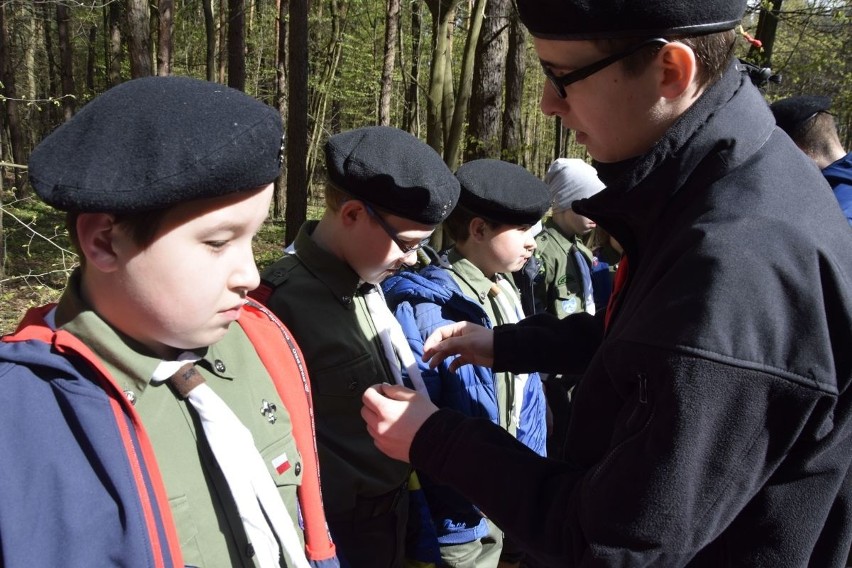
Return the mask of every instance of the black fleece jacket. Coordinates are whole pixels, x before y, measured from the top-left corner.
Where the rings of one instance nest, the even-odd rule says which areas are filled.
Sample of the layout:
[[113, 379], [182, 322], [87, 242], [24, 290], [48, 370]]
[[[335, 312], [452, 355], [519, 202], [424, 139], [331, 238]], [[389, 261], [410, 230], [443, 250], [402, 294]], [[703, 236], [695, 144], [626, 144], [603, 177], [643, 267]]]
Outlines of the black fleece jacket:
[[[733, 64], [649, 153], [629, 163], [598, 166], [607, 189], [575, 205], [576, 211], [597, 221], [624, 246], [631, 271], [613, 309], [612, 320], [575, 393], [567, 447], [570, 463], [541, 459], [490, 424], [441, 410], [429, 419], [415, 437], [410, 456], [414, 466], [461, 491], [534, 556], [551, 566], [843, 566], [852, 540], [852, 479], [849, 474], [852, 446], [852, 233], [821, 174], [775, 125], [764, 99]], [[588, 320], [543, 320], [495, 330], [496, 368], [570, 371], [572, 357], [584, 357], [596, 342]], [[575, 348], [577, 337], [587, 337], [587, 344]]]

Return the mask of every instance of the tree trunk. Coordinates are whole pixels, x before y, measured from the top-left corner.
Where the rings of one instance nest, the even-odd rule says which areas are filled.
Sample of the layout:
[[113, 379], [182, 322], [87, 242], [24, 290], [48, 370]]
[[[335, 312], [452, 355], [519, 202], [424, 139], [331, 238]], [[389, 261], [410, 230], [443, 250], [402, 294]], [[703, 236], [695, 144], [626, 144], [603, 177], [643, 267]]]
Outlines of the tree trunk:
[[245, 0], [228, 0], [228, 46], [227, 50], [228, 56], [228, 85], [233, 88], [244, 91], [246, 77], [245, 50], [246, 46], [245, 39]]
[[159, 20], [159, 31], [157, 57], [157, 74], [160, 76], [167, 76], [171, 75], [171, 69], [173, 45], [173, 22], [174, 0], [159, 0], [158, 12]]
[[427, 143], [439, 153], [443, 155], [444, 129], [443, 105], [446, 81], [453, 81], [447, 67], [447, 62], [451, 55], [450, 31], [456, 8], [461, 0], [427, 0], [427, 5], [432, 15], [432, 25], [433, 45], [427, 101]]
[[228, 43], [227, 38], [227, 9], [226, 0], [219, 0], [219, 24], [218, 43], [219, 49], [218, 82], [224, 83], [226, 78], [227, 62], [228, 59], [226, 51]]
[[[277, 13], [276, 78], [276, 104], [285, 126], [289, 124], [288, 116], [287, 91], [287, 66], [288, 16], [290, 9], [290, 0], [277, 0]], [[286, 209], [286, 192], [288, 167], [284, 167], [275, 185], [272, 217], [278, 219], [282, 218]]]
[[[332, 95], [333, 86], [342, 52], [348, 6], [347, 2], [340, 0], [331, 0], [329, 4], [331, 11], [331, 23], [332, 31], [327, 44], [325, 62], [323, 68], [316, 71], [319, 76], [310, 106], [309, 116], [313, 118], [307, 161], [308, 180], [312, 179], [313, 174], [324, 139], [323, 133], [329, 101]], [[293, 30], [291, 25], [291, 36]]]
[[[61, 95], [56, 72], [57, 67], [54, 56], [52, 29], [52, 21], [50, 9], [47, 4], [41, 4], [41, 14], [44, 44], [47, 63], [46, 68], [48, 80], [48, 97], [58, 97]], [[59, 122], [57, 107], [52, 104], [46, 105], [42, 123], [42, 132], [45, 133], [52, 131]]]
[[64, 120], [67, 121], [73, 116], [75, 109], [75, 86], [73, 72], [73, 48], [70, 37], [69, 24], [71, 18], [70, 14], [70, 10], [67, 5], [57, 4], [56, 9], [56, 15], [58, 27], [58, 36], [60, 59], [60, 71], [61, 85], [63, 97], [62, 101]]
[[122, 34], [121, 23], [122, 19], [121, 6], [120, 2], [110, 2], [108, 8], [109, 36], [108, 61], [107, 69], [108, 77], [108, 86], [115, 86], [122, 82], [121, 70], [124, 56], [122, 46], [123, 39]]
[[400, 0], [387, 0], [387, 7], [383, 66], [381, 78], [381, 91], [379, 109], [379, 125], [390, 126], [390, 107], [392, 91], [396, 49], [396, 42], [399, 28], [400, 12]]
[[[0, 94], [7, 98], [2, 105], [5, 125], [8, 129], [12, 160], [16, 164], [25, 165], [27, 160], [24, 150], [24, 135], [20, 123], [14, 68], [14, 64], [12, 60], [9, 31], [6, 16], [7, 5], [0, 3], [0, 84]], [[20, 168], [13, 168], [15, 181], [14, 194], [17, 199], [23, 199], [28, 193], [24, 177]], [[4, 174], [0, 170], [0, 178]]]
[[289, 74], [289, 103], [287, 129], [287, 204], [285, 216], [285, 243], [292, 243], [307, 215], [307, 193], [309, 181], [307, 175], [308, 115], [308, 11], [307, 0], [295, 0], [290, 3], [289, 50], [288, 70]]
[[205, 28], [206, 48], [205, 56], [206, 68], [206, 80], [212, 82], [216, 80], [216, 28], [213, 7], [213, 0], [202, 0], [203, 8]]
[[507, 0], [490, 0], [486, 9], [486, 15], [478, 45], [473, 80], [474, 89], [471, 97], [468, 136], [468, 143], [465, 149], [465, 161], [481, 158], [499, 158], [501, 145], [499, 132], [507, 49], [508, 24], [511, 11], [511, 2]]
[[97, 46], [97, 26], [92, 25], [89, 29], [87, 58], [86, 65], [86, 91], [90, 93], [95, 93], [95, 73]]
[[516, 11], [513, 10], [509, 31], [508, 48], [506, 63], [505, 98], [502, 120], [502, 132], [501, 155], [504, 159], [521, 165], [523, 145], [521, 115], [523, 99], [523, 88], [526, 69], [526, 33]]
[[130, 61], [131, 77], [135, 78], [151, 76], [153, 69], [150, 40], [150, 12], [147, 0], [127, 0], [126, 16], [127, 20], [127, 44]]
[[464, 133], [464, 127], [467, 109], [471, 97], [472, 83], [474, 73], [475, 57], [482, 27], [486, 4], [492, 4], [495, 0], [476, 0], [471, 16], [466, 41], [461, 72], [459, 80], [459, 87], [455, 102], [451, 123], [447, 138], [447, 144], [445, 148], [444, 159], [451, 170], [455, 171], [458, 167], [459, 151]]
[[771, 67], [772, 53], [779, 19], [779, 15], [781, 11], [783, 0], [770, 0], [771, 8], [768, 10], [764, 7], [766, 3], [762, 3], [755, 38], [761, 41], [763, 48], [758, 48], [752, 45], [748, 54], [748, 58], [752, 61], [758, 62], [762, 67]]
[[411, 53], [410, 74], [407, 85], [403, 115], [402, 129], [419, 137], [420, 132], [419, 109], [419, 94], [420, 90], [419, 79], [422, 33], [422, 20], [419, 0], [415, 0], [410, 4], [411, 14]]

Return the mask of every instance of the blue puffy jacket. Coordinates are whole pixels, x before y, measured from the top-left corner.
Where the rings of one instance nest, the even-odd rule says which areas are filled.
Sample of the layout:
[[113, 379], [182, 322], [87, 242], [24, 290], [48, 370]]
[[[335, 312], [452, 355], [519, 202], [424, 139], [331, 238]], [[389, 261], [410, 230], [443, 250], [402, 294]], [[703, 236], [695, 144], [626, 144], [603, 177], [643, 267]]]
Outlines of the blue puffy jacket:
[[[466, 296], [445, 269], [431, 265], [424, 268], [420, 273], [402, 272], [387, 279], [383, 284], [387, 303], [400, 323], [419, 365], [424, 383], [433, 402], [441, 408], [451, 408], [473, 417], [481, 417], [498, 424], [498, 410], [494, 372], [487, 366], [465, 365], [454, 372], [449, 372], [450, 357], [435, 369], [430, 369], [422, 360], [424, 340], [436, 329], [444, 325], [461, 321], [468, 321], [492, 328], [492, 323], [481, 306]], [[477, 508], [449, 487], [435, 484], [428, 476], [420, 476], [440, 544], [456, 544], [468, 542], [484, 537], [488, 530], [484, 519]], [[517, 435], [517, 439], [541, 455], [545, 455], [546, 439], [546, 405], [540, 379], [537, 373], [531, 373], [526, 383]]]

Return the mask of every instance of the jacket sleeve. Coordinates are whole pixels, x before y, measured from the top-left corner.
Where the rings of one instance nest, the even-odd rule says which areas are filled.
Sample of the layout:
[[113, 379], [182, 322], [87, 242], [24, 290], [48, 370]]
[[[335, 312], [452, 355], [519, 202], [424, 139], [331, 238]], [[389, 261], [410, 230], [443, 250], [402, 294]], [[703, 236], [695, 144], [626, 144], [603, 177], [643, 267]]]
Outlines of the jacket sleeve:
[[[431, 416], [414, 438], [410, 456], [413, 465], [459, 490], [531, 553], [552, 564], [566, 566], [685, 565], [735, 520], [760, 531], [768, 496], [756, 495], [774, 473], [789, 481], [835, 467], [820, 454], [808, 465], [815, 471], [783, 471], [785, 458], [801, 437], [808, 437], [805, 447], [814, 447], [823, 434], [830, 396], [757, 370], [642, 346], [629, 353], [615, 354], [606, 362], [618, 371], [583, 378], [575, 400], [568, 449], [573, 465], [540, 458], [498, 428], [443, 410]], [[825, 522], [824, 499], [838, 491], [828, 474], [821, 495], [798, 500], [797, 511], [819, 527]], [[800, 552], [778, 542], [777, 557], [756, 559], [754, 565], [805, 565]], [[739, 538], [750, 538], [747, 530]]]
[[519, 323], [498, 326], [494, 328], [494, 370], [518, 373], [536, 371], [541, 372], [571, 374], [582, 374], [585, 370], [601, 342], [603, 335], [603, 322], [601, 318], [584, 313], [573, 314], [561, 320], [548, 313], [542, 313], [523, 319]]

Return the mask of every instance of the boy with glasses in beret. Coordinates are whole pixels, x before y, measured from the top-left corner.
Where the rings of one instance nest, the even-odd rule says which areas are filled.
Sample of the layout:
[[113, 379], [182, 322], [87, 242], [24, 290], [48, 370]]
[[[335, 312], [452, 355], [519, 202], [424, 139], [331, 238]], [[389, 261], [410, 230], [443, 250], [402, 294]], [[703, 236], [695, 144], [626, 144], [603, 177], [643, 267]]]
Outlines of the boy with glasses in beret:
[[0, 562], [4, 566], [319, 567], [339, 566], [324, 517], [311, 413], [310, 384], [290, 332], [264, 308], [245, 297], [260, 282], [251, 243], [266, 217], [281, 164], [282, 128], [278, 112], [243, 93], [221, 85], [180, 77], [152, 77], [126, 82], [97, 97], [33, 150], [28, 175], [40, 198], [67, 213], [68, 231], [81, 260], [58, 304], [30, 310], [13, 335], [4, 337], [0, 346]]
[[[388, 304], [401, 324], [414, 353], [422, 357], [423, 343], [436, 328], [452, 322], [469, 321], [490, 327], [519, 321], [523, 316], [519, 296], [509, 275], [527, 261], [536, 247], [532, 227], [539, 222], [549, 205], [549, 196], [544, 183], [522, 167], [498, 160], [483, 159], [465, 163], [455, 173], [462, 187], [459, 202], [444, 224], [454, 244], [437, 262], [427, 266], [418, 273], [407, 271], [388, 278], [383, 284]], [[496, 373], [486, 366], [467, 366], [451, 371], [449, 359], [433, 370], [421, 362], [421, 374], [431, 399], [438, 407], [454, 409], [468, 416], [482, 418], [500, 426], [538, 454], [544, 455], [547, 430], [544, 393], [537, 373]], [[496, 568], [503, 549], [503, 532], [483, 515], [475, 505], [444, 484], [438, 483], [427, 475], [419, 475], [440, 546], [442, 565], [455, 568]]]
[[326, 208], [321, 219], [304, 224], [292, 245], [293, 251], [266, 269], [257, 295], [290, 327], [303, 350], [312, 381], [324, 499], [329, 523], [342, 563], [353, 568], [395, 568], [402, 565], [409, 500], [407, 486], [411, 467], [377, 451], [360, 417], [360, 397], [367, 388], [378, 383], [396, 383], [417, 370], [415, 360], [384, 300], [379, 284], [406, 264], [416, 261], [415, 253], [455, 206], [459, 192], [458, 182], [435, 150], [409, 133], [390, 127], [362, 127], [330, 137], [325, 146], [328, 181], [325, 192]]
[[587, 148], [606, 189], [572, 207], [607, 230], [624, 248], [601, 342], [579, 314], [560, 320], [542, 318], [490, 330], [464, 322], [435, 331], [423, 348], [431, 366], [456, 353], [452, 365], [485, 364], [499, 370], [564, 372], [591, 359], [575, 393], [564, 463], [541, 458], [492, 425], [434, 405], [424, 397], [384, 384], [365, 393], [363, 415], [380, 448], [467, 496], [544, 566], [844, 566], [852, 537], [852, 476], [852, 286], [852, 255], [848, 226], [829, 191], [813, 191], [826, 183], [798, 148], [775, 125], [764, 99], [731, 55], [746, 1], [519, 0], [517, 7], [548, 77], [540, 102], [543, 113], [560, 119]]

